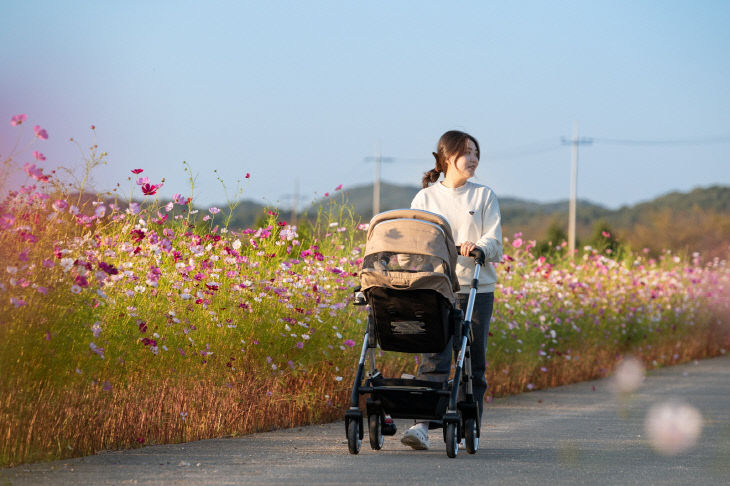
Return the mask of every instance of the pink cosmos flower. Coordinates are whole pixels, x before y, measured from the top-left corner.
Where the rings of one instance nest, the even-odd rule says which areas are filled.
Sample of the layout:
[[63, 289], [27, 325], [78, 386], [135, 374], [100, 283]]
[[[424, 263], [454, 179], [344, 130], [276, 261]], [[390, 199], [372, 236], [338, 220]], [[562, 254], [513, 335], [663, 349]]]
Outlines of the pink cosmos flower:
[[512, 245], [515, 248], [519, 248], [522, 246], [523, 242], [524, 241], [520, 238], [515, 238], [517, 239], [513, 240]]
[[601, 233], [603, 237], [608, 238], [611, 236], [609, 232], [603, 231]]
[[170, 212], [173, 208], [174, 207], [174, 203], [171, 201], [166, 204], [165, 207], [164, 206], [166, 212]]
[[68, 203], [64, 200], [58, 199], [60, 200], [56, 200], [52, 205], [52, 208], [56, 211], [60, 212], [66, 210], [64, 209], [68, 208]]
[[147, 177], [141, 177], [137, 179], [136, 184], [140, 186], [142, 186], [149, 183], [149, 178]]
[[10, 300], [11, 302], [16, 308], [21, 307], [27, 305], [26, 300], [25, 302], [22, 298], [18, 298], [12, 297]]
[[250, 178], [250, 173], [246, 173], [245, 177], [246, 179]]
[[17, 126], [21, 124], [28, 119], [26, 114], [17, 114], [19, 115], [15, 115], [11, 118], [11, 122], [10, 122], [12, 126]]
[[354, 340], [350, 339], [347, 340], [343, 342], [344, 345], [351, 348], [356, 344]]
[[42, 140], [47, 140], [48, 138], [48, 134], [46, 130], [41, 128], [38, 124], [34, 128], [34, 132], [36, 137]]
[[343, 185], [342, 184], [338, 185], [335, 189], [335, 191], [338, 191], [342, 189]]
[[159, 225], [162, 225], [168, 219], [169, 215], [170, 214], [166, 214], [162, 215], [159, 211], [157, 212], [158, 220], [157, 218], [154, 222]]
[[43, 173], [42, 169], [38, 168], [35, 164], [26, 163], [24, 165], [24, 169], [27, 175], [40, 182], [46, 182], [49, 180], [49, 176], [44, 174]]
[[103, 218], [106, 212], [106, 207], [103, 205], [101, 205], [96, 208], [95, 213], [96, 218], [99, 218], [97, 219]]
[[38, 151], [33, 151], [33, 156], [34, 156], [36, 160], [43, 161], [47, 160], [46, 159], [46, 158], [43, 153], [42, 153]]
[[143, 169], [139, 168], [141, 169], [134, 169], [130, 171], [134, 174], [139, 174], [143, 172]]
[[329, 197], [329, 192], [325, 192], [324, 195], [324, 197]]
[[210, 209], [209, 207], [209, 212], [214, 215], [220, 213], [220, 209], [216, 207], [211, 207]]

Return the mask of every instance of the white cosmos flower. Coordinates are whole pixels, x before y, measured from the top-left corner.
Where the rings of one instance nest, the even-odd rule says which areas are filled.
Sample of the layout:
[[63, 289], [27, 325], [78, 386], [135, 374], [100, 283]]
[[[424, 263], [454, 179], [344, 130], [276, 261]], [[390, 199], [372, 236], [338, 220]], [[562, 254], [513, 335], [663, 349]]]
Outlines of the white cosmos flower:
[[74, 263], [74, 259], [70, 258], [62, 258], [60, 261], [60, 266], [63, 268], [64, 272], [68, 272], [72, 267]]

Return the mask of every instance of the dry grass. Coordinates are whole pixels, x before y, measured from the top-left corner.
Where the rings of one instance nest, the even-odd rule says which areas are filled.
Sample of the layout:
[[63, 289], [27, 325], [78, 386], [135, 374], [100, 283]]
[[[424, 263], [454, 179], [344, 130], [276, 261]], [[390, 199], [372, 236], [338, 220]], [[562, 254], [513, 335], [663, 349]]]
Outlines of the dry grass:
[[[174, 377], [149, 385], [148, 377], [138, 376], [125, 386], [105, 390], [102, 385], [75, 385], [61, 391], [42, 382], [33, 389], [18, 388], [2, 397], [0, 414], [0, 454], [6, 467], [23, 463], [86, 455], [109, 449], [127, 449], [149, 444], [177, 443], [217, 437], [236, 436], [262, 431], [330, 421], [340, 419], [349, 400], [351, 377], [347, 376], [339, 383], [330, 368], [318, 372], [263, 377], [240, 375], [231, 383], [218, 383]], [[620, 358], [615, 352], [604, 350], [587, 350], [569, 360], [555, 361], [546, 371], [515, 366], [488, 371], [489, 395], [495, 397], [524, 392], [530, 384], [533, 389], [563, 385], [608, 376]], [[718, 329], [697, 334], [692, 340], [652, 346], [651, 350], [633, 350], [649, 368], [686, 362], [718, 355], [730, 342], [727, 332], [719, 333]], [[385, 364], [384, 370], [387, 374], [394, 363]]]

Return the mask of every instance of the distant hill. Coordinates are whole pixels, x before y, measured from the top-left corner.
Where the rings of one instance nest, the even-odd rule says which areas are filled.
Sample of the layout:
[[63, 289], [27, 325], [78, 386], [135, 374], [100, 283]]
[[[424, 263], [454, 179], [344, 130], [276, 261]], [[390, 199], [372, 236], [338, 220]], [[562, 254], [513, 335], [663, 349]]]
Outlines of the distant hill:
[[[636, 249], [649, 247], [654, 253], [665, 248], [686, 252], [701, 251], [707, 256], [730, 256], [730, 186], [715, 185], [686, 192], [670, 192], [652, 200], [613, 210], [586, 200], [579, 200], [577, 206], [576, 228], [578, 243], [589, 240], [598, 223], [608, 226], [618, 239]], [[503, 234], [510, 238], [519, 231], [525, 239], [543, 240], [549, 228], [559, 227], [566, 233], [568, 225], [568, 200], [545, 203], [510, 197], [500, 197]], [[343, 202], [352, 207], [355, 214], [364, 222], [372, 217], [372, 185], [362, 185], [336, 192], [329, 197], [315, 201], [296, 216], [313, 220], [321, 207], [329, 202]], [[385, 183], [381, 185], [381, 211], [408, 207], [419, 187]], [[241, 200], [233, 213], [230, 222], [231, 229], [241, 229], [257, 225], [265, 215], [266, 206], [250, 200]], [[290, 209], [281, 209], [281, 219], [291, 221], [294, 216]], [[81, 199], [86, 202], [98, 199], [98, 195], [84, 194]], [[227, 215], [227, 208], [222, 208], [222, 214], [218, 220], [222, 222]]]
[[[676, 192], [668, 193], [650, 201], [613, 210], [584, 199], [579, 199], [577, 205], [577, 225], [590, 225], [597, 220], [602, 218], [617, 226], [625, 227], [642, 221], [643, 216], [657, 210], [667, 209], [678, 211], [694, 207], [704, 210], [730, 213], [730, 186], [711, 186], [706, 188], [697, 188], [688, 193]], [[537, 221], [547, 221], [547, 225], [552, 218], [567, 218], [569, 204], [567, 200], [551, 202], [540, 202], [510, 197], [506, 196], [499, 200], [504, 225], [512, 228], [540, 226]], [[332, 198], [339, 199], [344, 198], [364, 220], [369, 220], [372, 216], [372, 205], [373, 185], [355, 186], [333, 194]], [[420, 188], [412, 186], [383, 183], [381, 187], [381, 211], [399, 208], [409, 207], [411, 201]], [[251, 225], [264, 211], [265, 206], [249, 200], [243, 200], [235, 212], [232, 221], [233, 226], [245, 227]], [[312, 204], [315, 209], [329, 199], [320, 199]], [[283, 210], [283, 214], [288, 214], [289, 210]], [[305, 212], [314, 213], [311, 208]]]

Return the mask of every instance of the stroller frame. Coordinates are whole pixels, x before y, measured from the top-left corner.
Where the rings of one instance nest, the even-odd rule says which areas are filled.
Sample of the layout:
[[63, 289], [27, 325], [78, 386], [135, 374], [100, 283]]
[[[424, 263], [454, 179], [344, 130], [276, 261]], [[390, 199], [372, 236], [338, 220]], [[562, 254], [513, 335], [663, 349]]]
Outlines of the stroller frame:
[[[471, 322], [481, 266], [486, 259], [481, 249], [476, 249], [469, 254], [476, 262], [466, 310], [463, 314], [452, 304], [450, 341], [456, 354], [454, 377], [443, 382], [411, 379], [386, 378], [378, 371], [375, 358], [375, 350], [378, 346], [373, 315], [371, 309], [363, 341], [350, 399], [350, 406], [345, 415], [345, 426], [349, 452], [353, 454], [359, 453], [364, 435], [364, 414], [359, 405], [361, 395], [367, 396], [365, 410], [367, 418], [369, 439], [372, 450], [380, 450], [384, 443], [384, 436], [396, 435], [396, 427], [391, 418], [409, 418], [430, 421], [430, 428], [442, 427], [448, 458], [456, 457], [460, 440], [465, 438], [467, 453], [474, 454], [478, 449], [480, 428], [478, 407], [473, 395], [470, 352], [471, 338]], [[354, 305], [365, 305], [369, 302], [365, 294], [356, 289]], [[409, 292], [409, 290], [394, 290], [393, 292]], [[369, 363], [366, 372], [366, 359]]]

